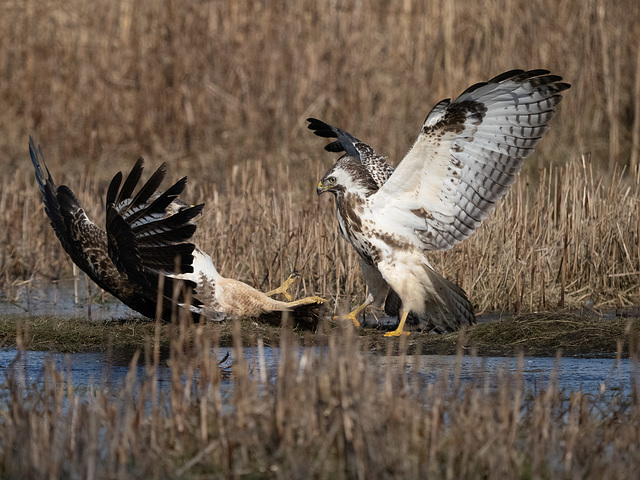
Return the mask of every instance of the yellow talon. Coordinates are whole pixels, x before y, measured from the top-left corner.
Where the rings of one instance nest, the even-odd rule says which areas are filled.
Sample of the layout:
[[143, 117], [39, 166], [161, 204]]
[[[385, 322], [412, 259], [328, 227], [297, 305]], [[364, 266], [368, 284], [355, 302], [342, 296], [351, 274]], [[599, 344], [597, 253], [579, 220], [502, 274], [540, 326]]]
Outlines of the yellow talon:
[[404, 335], [409, 335], [410, 332], [406, 332], [403, 330], [409, 311], [405, 311], [407, 312], [403, 312], [403, 314], [397, 329], [391, 332], [388, 332], [383, 335], [386, 337], [394, 337]]
[[385, 333], [384, 336], [387, 337], [393, 337], [405, 335], [409, 335], [411, 333], [403, 331], [399, 332], [396, 330], [394, 331]]
[[354, 326], [356, 327], [360, 327], [360, 323], [357, 319], [356, 317], [357, 313], [351, 312], [349, 314], [340, 316], [334, 316], [333, 319], [337, 321], [343, 321], [350, 320], [352, 321]]
[[357, 317], [370, 303], [365, 301], [365, 302], [345, 316], [345, 315], [334, 316], [334, 320], [341, 320], [339, 321], [351, 320], [355, 327], [360, 327], [361, 323], [358, 321]]
[[287, 305], [289, 307], [294, 307], [302, 305], [317, 304], [321, 304], [325, 302], [326, 302], [326, 300], [320, 297], [316, 296], [309, 296], [311, 297], [306, 297], [293, 301], [288, 302]]
[[278, 294], [282, 294], [285, 298], [289, 302], [293, 301], [293, 297], [289, 294], [288, 290], [295, 281], [299, 276], [298, 272], [294, 271], [283, 284], [279, 287], [266, 293], [266, 295], [271, 297]]

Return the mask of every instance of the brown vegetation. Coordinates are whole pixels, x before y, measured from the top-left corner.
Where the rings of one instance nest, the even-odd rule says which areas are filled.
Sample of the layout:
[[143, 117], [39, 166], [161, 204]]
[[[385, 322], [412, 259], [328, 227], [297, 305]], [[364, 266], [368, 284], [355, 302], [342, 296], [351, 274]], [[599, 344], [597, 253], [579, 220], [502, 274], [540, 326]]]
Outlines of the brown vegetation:
[[619, 381], [632, 386], [616, 396], [617, 380], [602, 387], [602, 395], [560, 391], [552, 380], [533, 389], [523, 383], [522, 370], [476, 374], [472, 381], [461, 381], [459, 365], [438, 373], [423, 369], [420, 356], [406, 355], [402, 346], [398, 357], [371, 356], [365, 338], [332, 334], [326, 349], [300, 351], [298, 342], [283, 330], [279, 364], [270, 369], [260, 360], [250, 363], [243, 357], [241, 335], [237, 332], [230, 378], [221, 370], [210, 326], [200, 325], [194, 330], [174, 326], [168, 363], [171, 367], [171, 385], [159, 383], [160, 360], [158, 342], [148, 341], [143, 358], [135, 354], [130, 365], [145, 364], [145, 378], [136, 378], [136, 369], [131, 368], [123, 386], [92, 385], [81, 391], [74, 389], [70, 371], [48, 362], [40, 376], [40, 386], [27, 380], [23, 367], [28, 358], [19, 357], [6, 370], [0, 406], [3, 433], [0, 437], [0, 476], [8, 478], [359, 478], [605, 478], [635, 478], [640, 457], [640, 421], [636, 377]]
[[[477, 309], [521, 312], [588, 305], [605, 308], [640, 303], [640, 172], [637, 168], [640, 151], [640, 5], [637, 1], [571, 3], [551, 0], [309, 2], [203, 1], [4, 1], [0, 23], [0, 166], [0, 289], [35, 276], [53, 279], [71, 275], [71, 265], [44, 216], [27, 150], [29, 133], [42, 145], [54, 178], [74, 189], [91, 217], [102, 223], [105, 190], [116, 169], [128, 169], [141, 154], [152, 168], [167, 160], [171, 179], [189, 174], [188, 200], [207, 203], [196, 238], [223, 273], [267, 290], [281, 283], [294, 268], [302, 273], [300, 292], [336, 299], [339, 310], [365, 296], [355, 253], [338, 236], [332, 204], [315, 196], [316, 181], [334, 159], [306, 129], [304, 119], [313, 115], [354, 133], [397, 163], [414, 139], [427, 112], [439, 100], [511, 68], [548, 68], [572, 84], [547, 135], [512, 190], [474, 236], [451, 252], [432, 256], [436, 268], [465, 287]], [[20, 359], [7, 369], [0, 389], [0, 476], [40, 478], [202, 478], [223, 477], [335, 478], [636, 478], [640, 454], [638, 391], [631, 397], [596, 398], [576, 391], [567, 396], [550, 384], [533, 395], [524, 395], [521, 374], [501, 374], [496, 389], [485, 389], [483, 377], [472, 385], [461, 385], [452, 371], [428, 386], [407, 374], [403, 346], [396, 362], [370, 362], [376, 340], [330, 333], [326, 352], [296, 356], [297, 339], [281, 332], [282, 359], [272, 383], [260, 380], [260, 367], [236, 360], [231, 378], [224, 386], [209, 325], [194, 327], [189, 342], [180, 328], [162, 337], [169, 344], [172, 386], [160, 392], [156, 376], [160, 358], [160, 334], [150, 322], [144, 328], [146, 379], [131, 377], [117, 392], [98, 387], [83, 395], [75, 391], [67, 374], [47, 365], [41, 387], [31, 385], [22, 373]], [[512, 323], [508, 342], [517, 348], [541, 319]], [[482, 334], [505, 335], [480, 326], [469, 332], [470, 341], [482, 346]], [[555, 350], [555, 329], [546, 324], [540, 337]], [[236, 359], [247, 339], [236, 335]], [[58, 333], [70, 331], [67, 324], [47, 328]], [[622, 321], [614, 323], [616, 335], [625, 329]]]
[[509, 195], [472, 239], [447, 254], [432, 256], [437, 268], [466, 288], [478, 310], [526, 311], [587, 303], [602, 306], [638, 303], [640, 267], [637, 158], [640, 127], [640, 75], [636, 77], [639, 5], [629, 1], [608, 5], [595, 0], [580, 7], [548, 0], [507, 2], [357, 2], [349, 5], [312, 2], [166, 2], [8, 2], [0, 21], [0, 93], [3, 103], [0, 119], [3, 174], [0, 181], [0, 272], [3, 284], [37, 275], [52, 278], [69, 275], [70, 266], [44, 216], [27, 155], [28, 133], [41, 143], [56, 181], [70, 185], [93, 217], [102, 223], [105, 188], [116, 168], [128, 168], [141, 153], [152, 167], [167, 160], [171, 177], [190, 175], [188, 199], [208, 203], [197, 234], [200, 245], [212, 255], [221, 272], [266, 289], [282, 282], [294, 268], [302, 272], [301, 292], [333, 298], [345, 309], [345, 298], [359, 302], [364, 294], [355, 254], [338, 236], [332, 206], [315, 196], [315, 182], [335, 158], [322, 150], [323, 143], [305, 130], [304, 119], [312, 114], [343, 127], [372, 144], [395, 164], [408, 148], [429, 108], [443, 97], [454, 96], [470, 84], [514, 67], [548, 68], [572, 83], [548, 134]]
[[[404, 344], [407, 352], [428, 355], [454, 355], [461, 346], [468, 352], [483, 356], [513, 356], [522, 353], [528, 356], [555, 356], [560, 352], [565, 356], [611, 358], [621, 354], [626, 358], [632, 357], [640, 336], [640, 319], [619, 317], [604, 319], [593, 316], [554, 312], [545, 314], [524, 314], [489, 322], [481, 320], [477, 325], [453, 333], [438, 335], [422, 332], [413, 332]], [[143, 351], [148, 340], [157, 334], [158, 348], [165, 354], [169, 352], [175, 329], [169, 322], [156, 327], [154, 323], [138, 317], [119, 320], [88, 320], [84, 318], [61, 318], [57, 314], [28, 317], [21, 315], [1, 315], [0, 320], [0, 347], [21, 347], [29, 350], [68, 353], [112, 351], [119, 357], [129, 358], [136, 350]], [[263, 321], [242, 321], [237, 332], [232, 322], [213, 322], [207, 328], [221, 347], [232, 347], [235, 331], [244, 345], [254, 345], [260, 337], [270, 346], [279, 347], [282, 336], [293, 336], [306, 346], [327, 346], [335, 335], [345, 335], [352, 325], [325, 319], [313, 331], [296, 326], [292, 329], [282, 329], [280, 324], [269, 324]], [[363, 328], [355, 331], [367, 342], [368, 352], [398, 354], [398, 343], [389, 341], [377, 329]], [[191, 329], [188, 335], [193, 335], [198, 329]], [[394, 345], [389, 353], [389, 345]]]

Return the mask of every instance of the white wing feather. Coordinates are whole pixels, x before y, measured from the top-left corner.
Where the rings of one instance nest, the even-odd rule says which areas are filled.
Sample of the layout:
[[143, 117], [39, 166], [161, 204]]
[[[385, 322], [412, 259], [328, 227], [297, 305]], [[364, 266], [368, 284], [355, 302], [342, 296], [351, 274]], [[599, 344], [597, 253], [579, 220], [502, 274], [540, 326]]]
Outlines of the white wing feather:
[[428, 116], [416, 141], [389, 179], [371, 198], [371, 209], [365, 214], [371, 223], [384, 228], [387, 234], [403, 237], [405, 241], [425, 250], [447, 250], [470, 235], [493, 208], [496, 201], [506, 193], [522, 166], [524, 158], [532, 154], [534, 148], [548, 128], [548, 123], [555, 114], [553, 109], [561, 100], [559, 93], [569, 87], [557, 76], [549, 75], [547, 71], [538, 70], [529, 72], [513, 71], [469, 88], [453, 102], [445, 100], [437, 104]]

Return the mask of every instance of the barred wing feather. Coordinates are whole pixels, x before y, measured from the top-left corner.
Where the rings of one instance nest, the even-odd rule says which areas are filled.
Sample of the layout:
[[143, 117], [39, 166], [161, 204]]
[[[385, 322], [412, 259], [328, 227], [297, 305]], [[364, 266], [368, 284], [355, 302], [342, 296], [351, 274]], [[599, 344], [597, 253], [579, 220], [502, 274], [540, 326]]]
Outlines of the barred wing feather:
[[514, 70], [469, 88], [454, 101], [444, 100], [438, 103], [427, 117], [416, 141], [389, 179], [372, 198], [371, 213], [375, 218], [383, 219], [385, 227], [390, 233], [403, 236], [411, 243], [425, 250], [448, 250], [473, 233], [494, 207], [495, 202], [504, 196], [520, 170], [525, 158], [532, 154], [533, 150], [549, 127], [548, 123], [555, 114], [554, 107], [562, 100], [560, 93], [569, 87], [560, 77], [543, 70], [522, 71]]

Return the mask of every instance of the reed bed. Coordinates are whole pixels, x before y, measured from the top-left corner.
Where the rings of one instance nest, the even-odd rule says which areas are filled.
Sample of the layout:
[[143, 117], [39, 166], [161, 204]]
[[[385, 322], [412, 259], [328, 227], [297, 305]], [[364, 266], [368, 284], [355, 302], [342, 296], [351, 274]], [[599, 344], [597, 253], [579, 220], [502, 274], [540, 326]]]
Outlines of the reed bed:
[[472, 239], [448, 253], [432, 255], [433, 265], [466, 288], [478, 310], [527, 311], [582, 306], [608, 307], [638, 303], [640, 266], [637, 179], [640, 142], [640, 75], [630, 74], [640, 69], [638, 3], [627, 0], [612, 5], [593, 0], [577, 8], [550, 0], [405, 2], [233, 2], [90, 2], [53, 0], [45, 2], [7, 2], [0, 20], [0, 95], [2, 99], [0, 149], [5, 173], [0, 178], [0, 289], [9, 297], [13, 286], [38, 275], [53, 279], [70, 275], [70, 266], [44, 216], [27, 153], [28, 133], [41, 143], [56, 181], [70, 185], [97, 223], [103, 222], [104, 194], [115, 169], [128, 169], [139, 155], [147, 157], [150, 169], [167, 160], [171, 179], [190, 175], [188, 200], [207, 203], [196, 238], [213, 257], [221, 272], [261, 288], [273, 288], [295, 268], [302, 272], [301, 293], [322, 295], [336, 301], [340, 311], [365, 296], [355, 254], [338, 236], [332, 205], [313, 194], [318, 179], [335, 158], [322, 150], [323, 142], [305, 130], [305, 117], [316, 116], [347, 129], [397, 163], [412, 142], [429, 108], [442, 98], [455, 95], [471, 84], [512, 68], [549, 68], [571, 83], [550, 130], [507, 197]]
[[[478, 312], [489, 311], [522, 312], [588, 307], [609, 309], [639, 304], [640, 248], [640, 197], [638, 172], [631, 175], [615, 170], [608, 179], [598, 175], [587, 155], [559, 167], [549, 167], [520, 176], [508, 195], [471, 238], [449, 252], [432, 254], [430, 258], [435, 268], [467, 290]], [[339, 236], [331, 200], [316, 197], [314, 187], [319, 169], [318, 161], [308, 161], [306, 175], [296, 177], [295, 189], [285, 188], [291, 180], [290, 170], [284, 165], [269, 172], [260, 160], [237, 167], [221, 189], [194, 176], [186, 198], [192, 202], [208, 201], [195, 236], [197, 243], [213, 257], [219, 270], [225, 275], [243, 280], [262, 289], [274, 288], [295, 269], [302, 273], [298, 294], [319, 294], [334, 301], [338, 310], [363, 299], [364, 291], [357, 255]], [[0, 201], [0, 220], [6, 225], [1, 266], [7, 297], [15, 280], [39, 276], [54, 279], [71, 275], [71, 263], [60, 247], [41, 205], [37, 188], [26, 179], [22, 185], [4, 180]], [[76, 174], [63, 176], [79, 195], [89, 214], [100, 224], [104, 219], [103, 202], [108, 177], [92, 180]]]
[[428, 380], [417, 356], [407, 355], [401, 343], [399, 356], [371, 356], [364, 338], [333, 333], [325, 350], [301, 349], [293, 336], [281, 335], [279, 364], [268, 368], [260, 360], [250, 364], [243, 355], [243, 342], [236, 332], [232, 367], [219, 364], [215, 337], [205, 324], [192, 328], [174, 324], [170, 353], [171, 383], [162, 387], [158, 381], [160, 369], [165, 368], [156, 343], [148, 338], [144, 355], [134, 355], [130, 365], [145, 364], [145, 376], [139, 379], [132, 367], [123, 384], [108, 388], [106, 382], [75, 388], [69, 371], [48, 362], [35, 382], [27, 381], [23, 370], [29, 354], [23, 351], [5, 372], [0, 399], [0, 419], [4, 429], [0, 441], [0, 475], [9, 478], [239, 478], [604, 478], [635, 478], [640, 457], [640, 411], [638, 407], [637, 368], [630, 379], [612, 379], [599, 396], [558, 390], [553, 373], [548, 382], [533, 389], [523, 383], [522, 366], [513, 374], [506, 369], [491, 376], [477, 375], [473, 381], [461, 381], [459, 365]]

